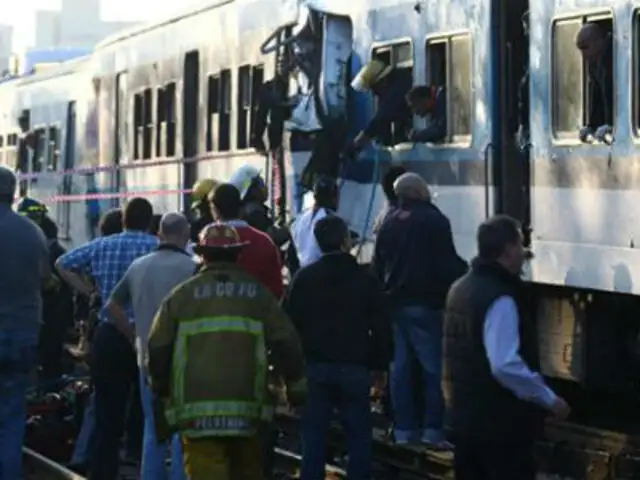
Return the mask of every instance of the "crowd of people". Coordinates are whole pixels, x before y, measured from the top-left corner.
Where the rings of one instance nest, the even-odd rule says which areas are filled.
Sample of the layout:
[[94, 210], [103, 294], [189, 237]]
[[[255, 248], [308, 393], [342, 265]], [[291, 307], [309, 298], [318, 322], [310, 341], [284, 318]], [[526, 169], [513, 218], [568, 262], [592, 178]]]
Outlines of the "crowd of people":
[[[535, 344], [518, 297], [522, 286], [518, 276], [525, 256], [518, 222], [502, 215], [489, 219], [477, 230], [478, 256], [470, 266], [456, 253], [450, 222], [432, 201], [429, 188], [419, 175], [392, 166], [381, 181], [388, 203], [376, 222], [374, 255], [370, 266], [360, 265], [352, 254], [352, 232], [337, 212], [340, 191], [333, 178], [319, 177], [314, 188], [315, 203], [292, 223], [290, 233], [268, 221], [268, 209], [247, 206], [247, 192], [254, 203], [264, 197], [264, 181], [248, 168], [249, 183], [207, 181], [193, 192], [199, 219], [190, 220], [182, 213], [155, 214], [148, 200], [136, 197], [102, 217], [100, 237], [67, 252], [59, 245], [43, 204], [23, 198], [12, 211], [17, 180], [12, 172], [0, 166], [0, 245], [3, 249], [0, 284], [0, 357], [2, 389], [0, 477], [20, 479], [26, 391], [31, 369], [40, 362], [42, 383], [59, 374], [64, 330], [69, 326], [74, 295], [96, 312], [89, 359], [93, 392], [72, 460], [73, 468], [86, 470], [89, 479], [117, 479], [125, 430], [128, 458], [140, 464], [141, 479], [206, 479], [253, 480], [272, 476], [275, 436], [273, 418], [277, 395], [285, 391], [288, 404], [302, 408], [301, 439], [303, 451], [301, 479], [323, 480], [326, 458], [326, 433], [336, 412], [346, 434], [348, 453], [347, 477], [355, 480], [372, 478], [372, 393], [387, 399], [396, 445], [421, 444], [440, 451], [455, 448], [456, 479], [534, 479], [533, 438], [541, 407], [564, 419], [571, 409], [534, 370]], [[287, 288], [283, 281], [283, 258], [294, 255], [296, 272]], [[291, 244], [285, 255], [281, 249], [285, 233]], [[259, 229], [248, 221], [260, 213]], [[170, 451], [171, 470], [165, 466]]]

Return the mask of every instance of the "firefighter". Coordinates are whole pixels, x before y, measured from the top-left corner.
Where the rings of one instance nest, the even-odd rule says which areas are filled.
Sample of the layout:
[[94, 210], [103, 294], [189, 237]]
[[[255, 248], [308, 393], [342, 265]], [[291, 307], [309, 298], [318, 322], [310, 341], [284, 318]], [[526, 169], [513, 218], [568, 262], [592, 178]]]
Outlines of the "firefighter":
[[306, 390], [305, 369], [300, 342], [293, 326], [271, 293], [238, 265], [237, 260], [243, 247], [238, 232], [229, 224], [215, 223], [202, 230], [196, 252], [205, 261], [205, 267], [192, 278], [179, 286], [163, 301], [154, 319], [148, 339], [147, 364], [151, 388], [159, 401], [155, 404], [158, 438], [162, 439], [177, 430], [183, 440], [185, 468], [188, 477], [193, 480], [255, 480], [263, 477], [261, 427], [269, 418], [267, 349], [271, 350], [274, 363], [287, 382], [289, 401], [299, 400]]
[[213, 222], [214, 220], [211, 214], [210, 208], [207, 200], [209, 196], [215, 189], [219, 183], [213, 179], [207, 178], [198, 181], [193, 185], [192, 192], [192, 199], [191, 210], [195, 213], [195, 217], [192, 221], [191, 234], [191, 242], [198, 242], [198, 235], [205, 226]]
[[272, 218], [270, 210], [265, 204], [268, 198], [268, 190], [265, 182], [258, 169], [250, 165], [244, 165], [237, 170], [232, 176], [229, 183], [235, 186], [239, 191], [243, 205], [241, 214], [242, 220], [246, 221], [249, 225], [259, 230], [268, 234], [279, 248], [283, 246], [289, 239], [290, 235], [287, 229], [276, 226]]
[[[377, 111], [374, 117], [368, 124], [343, 151], [343, 157], [351, 158], [371, 140], [380, 140], [389, 135], [392, 124], [397, 122], [406, 123], [405, 127], [410, 128], [411, 113], [405, 98], [412, 86], [411, 73], [396, 69], [375, 58], [363, 67], [351, 83], [352, 88], [356, 91], [363, 92], [370, 91], [377, 97], [378, 103]], [[395, 140], [390, 143], [399, 143]]]
[[[62, 358], [66, 331], [73, 325], [74, 303], [73, 293], [68, 284], [62, 281], [54, 273], [56, 288], [43, 291], [43, 324], [40, 331], [39, 344], [40, 381], [47, 384], [47, 388], [56, 387], [51, 382], [59, 378], [63, 372]], [[48, 210], [45, 204], [28, 197], [22, 197], [16, 205], [16, 212], [29, 218], [40, 227], [47, 241], [49, 260], [52, 270], [57, 259], [67, 251], [58, 243], [58, 229], [55, 223], [47, 216]]]

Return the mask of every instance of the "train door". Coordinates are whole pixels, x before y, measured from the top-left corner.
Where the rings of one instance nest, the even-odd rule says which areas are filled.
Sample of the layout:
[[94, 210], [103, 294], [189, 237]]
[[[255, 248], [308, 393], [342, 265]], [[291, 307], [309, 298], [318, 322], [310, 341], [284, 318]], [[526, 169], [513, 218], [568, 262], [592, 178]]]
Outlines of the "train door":
[[[128, 136], [129, 128], [128, 124], [127, 93], [128, 72], [121, 72], [116, 76], [115, 97], [115, 121], [114, 156], [113, 160], [114, 168], [114, 172], [112, 178], [112, 192], [121, 192], [123, 186], [123, 177], [120, 167], [122, 158], [128, 156]], [[112, 207], [117, 208], [119, 201], [119, 197], [114, 197]]]
[[[199, 97], [200, 99], [199, 90], [200, 83], [199, 76], [200, 72], [199, 51], [195, 50], [187, 53], [184, 60], [183, 75], [183, 88], [182, 141], [183, 165], [182, 188], [183, 192], [189, 191], [197, 179], [197, 164], [194, 160], [198, 154], [198, 135]], [[183, 208], [187, 208], [190, 197], [190, 193], [184, 193], [182, 201]]]
[[73, 178], [73, 174], [69, 173], [74, 167], [75, 163], [76, 141], [76, 106], [75, 102], [69, 102], [67, 107], [65, 137], [64, 140], [63, 169], [64, 173], [62, 184], [62, 193], [63, 199], [61, 208], [58, 209], [59, 215], [58, 222], [62, 239], [67, 240], [71, 240], [71, 203], [68, 197], [72, 194]]
[[525, 246], [530, 246], [531, 240], [529, 134], [529, 0], [499, 0], [494, 8], [495, 22], [498, 28], [493, 30], [496, 56], [494, 66], [494, 82], [495, 88], [494, 120], [495, 126], [493, 144], [497, 146], [492, 174], [493, 182], [496, 187], [495, 208], [496, 212], [507, 214], [519, 220], [523, 226]]

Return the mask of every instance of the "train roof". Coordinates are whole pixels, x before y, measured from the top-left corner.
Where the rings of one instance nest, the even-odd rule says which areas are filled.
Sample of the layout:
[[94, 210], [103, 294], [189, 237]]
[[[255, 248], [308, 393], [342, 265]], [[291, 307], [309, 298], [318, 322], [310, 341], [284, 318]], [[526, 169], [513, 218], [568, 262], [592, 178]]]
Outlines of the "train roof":
[[96, 46], [96, 50], [102, 49], [121, 41], [146, 33], [155, 29], [175, 23], [184, 19], [227, 4], [233, 3], [237, 0], [209, 0], [205, 4], [195, 5], [191, 7], [187, 7], [182, 13], [174, 13], [165, 18], [146, 23], [119, 31], [107, 37]]
[[5, 81], [0, 81], [0, 86], [7, 85], [27, 85], [41, 81], [47, 80], [58, 77], [75, 73], [81, 69], [91, 58], [91, 54], [64, 61], [56, 65], [50, 67], [40, 72], [26, 74], [11, 78]]

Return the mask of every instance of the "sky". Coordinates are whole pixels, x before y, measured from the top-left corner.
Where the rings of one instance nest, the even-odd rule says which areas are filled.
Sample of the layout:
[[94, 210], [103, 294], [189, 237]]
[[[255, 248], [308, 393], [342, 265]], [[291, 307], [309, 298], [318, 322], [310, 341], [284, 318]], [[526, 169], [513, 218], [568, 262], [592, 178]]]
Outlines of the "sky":
[[[202, 3], [206, 0], [102, 0], [101, 16], [104, 21], [148, 21], [179, 11], [191, 5]], [[34, 42], [34, 15], [36, 10], [55, 10], [61, 7], [62, 0], [18, 0], [13, 2], [11, 8], [3, 10], [0, 23], [9, 24], [14, 27], [13, 47], [14, 52], [19, 52]]]

